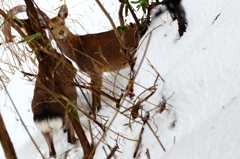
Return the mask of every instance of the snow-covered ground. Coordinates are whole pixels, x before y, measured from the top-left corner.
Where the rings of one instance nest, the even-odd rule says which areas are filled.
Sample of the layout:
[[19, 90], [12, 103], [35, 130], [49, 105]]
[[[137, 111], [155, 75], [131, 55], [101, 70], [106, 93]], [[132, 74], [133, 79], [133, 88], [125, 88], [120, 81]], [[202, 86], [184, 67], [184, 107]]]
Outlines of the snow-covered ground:
[[[141, 93], [147, 88], [152, 87], [157, 75], [149, 63], [154, 67], [164, 80], [164, 82], [159, 78], [157, 81], [156, 91], [148, 100], [142, 104], [143, 110], [143, 116], [148, 111], [150, 115], [148, 123], [143, 126], [136, 122], [131, 122], [132, 130], [123, 124], [129, 123], [129, 118], [123, 115], [118, 113], [112, 124], [111, 129], [122, 136], [108, 131], [104, 141], [113, 148], [118, 140], [119, 152], [115, 153], [120, 158], [132, 158], [137, 144], [142, 127], [144, 127], [142, 138], [138, 154], [139, 158], [143, 159], [147, 158], [156, 159], [160, 158], [167, 159], [191, 159], [195, 158], [200, 159], [204, 158], [211, 159], [225, 159], [227, 158], [236, 159], [240, 158], [240, 130], [239, 126], [240, 100], [240, 54], [238, 54], [240, 47], [239, 43], [240, 39], [240, 17], [238, 16], [240, 2], [237, 0], [226, 1], [222, 0], [214, 0], [210, 1], [206, 0], [199, 1], [183, 0], [182, 3], [186, 11], [188, 23], [187, 31], [180, 39], [177, 31], [178, 27], [176, 21], [172, 21], [170, 15], [166, 13], [153, 20], [148, 32], [153, 31], [147, 51], [146, 46], [149, 36], [145, 38], [137, 53], [138, 58], [135, 69], [136, 70], [141, 62], [143, 55], [146, 49], [146, 55], [136, 78], [135, 82], [140, 85], [134, 85], [134, 100], [126, 99], [123, 104], [127, 108], [133, 106], [127, 100], [135, 103], [139, 100], [135, 97], [143, 98], [147, 96], [150, 92]], [[26, 80], [19, 71], [13, 77], [7, 88], [11, 95], [25, 123], [44, 155], [48, 157], [48, 147], [40, 133], [32, 122], [31, 101], [34, 85]], [[12, 105], [5, 92], [3, 90], [0, 94], [0, 99], [1, 113], [7, 126], [8, 131], [19, 159], [30, 159], [41, 158], [24, 129]], [[58, 158], [63, 158], [65, 151], [72, 149], [68, 154], [68, 158], [79, 158], [82, 154], [80, 145], [74, 146], [69, 145], [66, 141], [66, 135], [60, 131], [54, 140]], [[104, 117], [109, 119], [107, 125], [111, 122], [116, 112], [108, 106], [104, 106], [100, 113]], [[104, 146], [109, 155], [109, 150], [105, 144], [101, 143], [98, 147], [95, 154], [96, 159], [107, 158], [102, 146]], [[162, 98], [167, 99], [166, 109], [161, 114], [158, 107], [155, 107], [161, 103]], [[161, 141], [167, 152], [163, 151], [156, 137]], [[81, 116], [81, 120], [85, 126], [88, 120], [85, 117]], [[0, 159], [4, 158], [4, 154], [0, 147]], [[124, 70], [122, 73], [126, 76], [129, 70]], [[121, 82], [124, 89], [126, 81]], [[82, 5], [77, 5], [75, 8], [79, 9]], [[138, 117], [136, 121], [143, 122]], [[24, 67], [26, 72], [29, 67]], [[86, 29], [88, 24], [84, 23]], [[110, 74], [105, 76], [110, 78]], [[125, 111], [122, 107], [120, 111]], [[129, 117], [129, 112], [125, 113]], [[97, 134], [97, 129], [93, 132]]]

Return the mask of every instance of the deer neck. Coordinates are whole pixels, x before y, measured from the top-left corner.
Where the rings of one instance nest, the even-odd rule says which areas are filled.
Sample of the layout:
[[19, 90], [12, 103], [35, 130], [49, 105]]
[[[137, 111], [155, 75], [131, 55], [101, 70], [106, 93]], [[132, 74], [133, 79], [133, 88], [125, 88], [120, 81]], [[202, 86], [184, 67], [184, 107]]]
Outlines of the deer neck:
[[70, 31], [67, 36], [65, 38], [61, 39], [57, 39], [57, 43], [59, 47], [60, 47], [62, 52], [71, 59], [75, 59], [76, 57], [75, 58], [76, 53], [76, 50], [80, 50], [81, 52], [82, 48], [82, 45], [80, 45], [80, 37], [71, 33]]

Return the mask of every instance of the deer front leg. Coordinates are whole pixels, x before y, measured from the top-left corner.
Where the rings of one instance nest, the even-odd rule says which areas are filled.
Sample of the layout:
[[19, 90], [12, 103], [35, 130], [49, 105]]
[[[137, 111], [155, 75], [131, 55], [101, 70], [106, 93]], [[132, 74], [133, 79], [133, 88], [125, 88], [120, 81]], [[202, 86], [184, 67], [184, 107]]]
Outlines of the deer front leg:
[[[102, 84], [102, 80], [101, 81], [97, 80], [99, 81], [93, 81], [92, 79], [92, 86], [91, 84], [92, 94], [92, 105], [93, 113], [96, 113], [96, 107], [98, 111], [102, 108], [101, 103], [101, 97], [100, 99], [101, 93], [100, 94], [101, 89], [100, 91], [101, 87], [100, 84]], [[101, 83], [99, 83], [100, 81]]]
[[49, 149], [49, 156], [55, 158], [56, 158], [56, 154], [53, 142], [53, 137], [51, 133], [49, 132], [45, 132], [47, 133], [42, 132], [43, 135], [48, 145]]

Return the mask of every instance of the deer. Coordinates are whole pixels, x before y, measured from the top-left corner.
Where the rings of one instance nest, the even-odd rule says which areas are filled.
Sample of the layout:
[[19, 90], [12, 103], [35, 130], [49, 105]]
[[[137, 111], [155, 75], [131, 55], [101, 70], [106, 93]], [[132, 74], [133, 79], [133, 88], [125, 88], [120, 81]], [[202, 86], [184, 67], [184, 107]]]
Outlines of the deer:
[[49, 156], [56, 158], [56, 152], [54, 147], [53, 138], [53, 134], [58, 133], [60, 129], [64, 128], [64, 132], [68, 132], [68, 143], [76, 144], [77, 138], [75, 138], [74, 131], [72, 124], [67, 115], [65, 105], [66, 107], [67, 102], [62, 99], [58, 99], [57, 95], [61, 95], [65, 97], [70, 101], [73, 102], [77, 100], [77, 96], [76, 87], [71, 73], [74, 71], [68, 69], [68, 65], [70, 61], [66, 62], [64, 59], [58, 67], [57, 64], [61, 58], [63, 59], [60, 54], [55, 52], [59, 59], [57, 59], [49, 55], [45, 55], [43, 60], [39, 62], [39, 67], [38, 65], [39, 71], [36, 80], [33, 99], [32, 100], [32, 109], [34, 122], [36, 126], [42, 133], [48, 145], [49, 149]]
[[[56, 158], [56, 153], [53, 141], [53, 135], [63, 128], [63, 132], [67, 132], [68, 139], [68, 143], [75, 145], [78, 140], [80, 141], [84, 154], [84, 158], [92, 158], [92, 154], [88, 154], [91, 148], [83, 128], [80, 123], [80, 121], [77, 116], [77, 107], [75, 104], [77, 100], [77, 93], [76, 89], [75, 78], [77, 71], [73, 66], [71, 61], [67, 59], [64, 55], [58, 52], [49, 45], [49, 40], [45, 35], [39, 39], [28, 41], [28, 45], [35, 53], [38, 63], [38, 71], [37, 75], [21, 71], [26, 76], [32, 76], [36, 77], [34, 93], [31, 104], [33, 115], [33, 120], [36, 126], [41, 132], [46, 141], [49, 148], [49, 156]], [[23, 38], [27, 38], [27, 37], [37, 33], [46, 34], [41, 28], [38, 18], [48, 19], [45, 13], [33, 6], [30, 1], [27, 6], [21, 5], [15, 7], [10, 10], [13, 11], [13, 15], [23, 12], [27, 12], [28, 19], [20, 19], [21, 23], [18, 21], [13, 19], [4, 24], [5, 32], [4, 37], [5, 35], [6, 42], [13, 40], [10, 30], [12, 26]], [[6, 20], [9, 19], [9, 15], [5, 14], [0, 8], [0, 13]], [[78, 139], [74, 137], [76, 132]]]
[[[78, 140], [80, 141], [84, 154], [84, 158], [91, 158], [94, 156], [88, 152], [92, 151], [84, 130], [77, 116], [77, 105], [75, 105], [77, 98], [76, 85], [75, 83], [77, 70], [73, 66], [71, 61], [69, 60], [62, 54], [53, 49], [49, 41], [51, 37], [42, 36], [41, 38], [27, 42], [29, 46], [34, 51], [38, 62], [38, 73], [37, 75], [21, 71], [26, 76], [32, 76], [36, 77], [35, 87], [31, 105], [33, 114], [33, 119], [36, 126], [41, 132], [46, 141], [49, 148], [49, 156], [56, 158], [56, 153], [53, 141], [53, 135], [63, 128], [63, 132], [67, 132], [68, 139], [68, 143], [75, 145]], [[42, 35], [46, 35], [45, 31], [41, 29], [39, 19], [48, 19], [48, 17], [44, 17], [46, 14], [40, 10], [34, 7], [30, 1], [27, 6], [21, 5], [15, 7], [11, 9], [14, 15], [20, 12], [27, 12], [28, 18], [26, 19], [20, 19], [21, 23], [17, 20], [7, 20], [11, 18], [0, 9], [0, 13], [7, 21], [4, 25], [5, 31], [4, 35], [7, 42], [14, 40], [10, 30], [12, 26], [23, 38], [27, 38], [27, 37], [40, 32]], [[76, 133], [78, 139], [74, 137]], [[40, 15], [39, 12], [42, 12]]]
[[[77, 101], [77, 96], [76, 86], [74, 81], [77, 71], [73, 66], [71, 61], [69, 60], [63, 55], [59, 53], [54, 49], [50, 46], [48, 47], [49, 53], [46, 53], [40, 50], [37, 56], [38, 62], [38, 74], [36, 75], [36, 79], [33, 98], [31, 103], [33, 115], [33, 119], [36, 126], [41, 132], [43, 136], [47, 143], [49, 150], [49, 156], [55, 158], [56, 158], [56, 152], [54, 146], [53, 139], [53, 135], [58, 133], [62, 128], [64, 132], [67, 132], [67, 138], [68, 143], [75, 145], [77, 140], [72, 122], [69, 117], [70, 112], [69, 110], [73, 108], [66, 108], [69, 102], [73, 103]], [[31, 26], [29, 19], [24, 21], [24, 26], [21, 27], [27, 32], [27, 35], [31, 35], [36, 31], [28, 28]]]
[[[96, 105], [99, 112], [101, 108], [100, 92], [102, 84], [102, 74], [105, 72], [119, 71], [121, 69], [128, 67], [128, 60], [125, 55], [121, 51], [121, 46], [113, 30], [108, 31], [100, 33], [94, 34], [81, 35], [81, 36], [73, 34], [65, 24], [65, 20], [68, 15], [68, 7], [64, 4], [60, 9], [57, 16], [51, 19], [46, 22], [41, 20], [41, 24], [44, 29], [50, 29], [60, 50], [69, 58], [75, 62], [80, 70], [88, 74], [91, 79], [91, 83], [92, 91], [95, 87], [98, 91], [92, 94], [92, 111], [96, 111]], [[127, 48], [135, 47], [137, 46], [135, 38], [135, 28], [128, 28], [124, 34], [125, 38], [124, 40]]]

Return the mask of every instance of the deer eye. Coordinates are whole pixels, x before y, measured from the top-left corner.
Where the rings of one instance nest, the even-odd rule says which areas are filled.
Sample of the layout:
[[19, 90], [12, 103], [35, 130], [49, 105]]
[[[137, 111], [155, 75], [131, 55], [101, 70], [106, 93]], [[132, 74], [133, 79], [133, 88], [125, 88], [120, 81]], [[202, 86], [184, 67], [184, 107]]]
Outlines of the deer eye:
[[52, 27], [49, 28], [52, 30], [54, 30], [54, 28]]
[[63, 23], [62, 21], [62, 25], [65, 25], [64, 21]]

